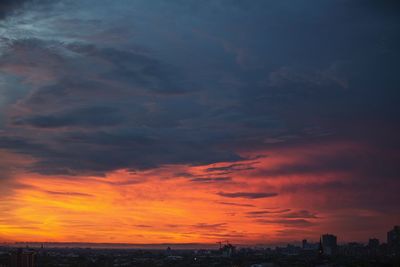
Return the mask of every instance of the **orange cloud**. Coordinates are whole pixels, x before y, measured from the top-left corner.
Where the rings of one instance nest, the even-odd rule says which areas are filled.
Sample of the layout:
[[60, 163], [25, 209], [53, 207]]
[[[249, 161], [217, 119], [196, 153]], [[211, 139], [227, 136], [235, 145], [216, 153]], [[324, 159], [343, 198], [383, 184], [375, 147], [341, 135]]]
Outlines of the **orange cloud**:
[[[332, 207], [332, 198], [341, 194], [344, 199], [349, 197], [343, 186], [348, 178], [340, 172], [318, 171], [314, 174], [306, 169], [300, 169], [291, 173], [287, 169], [280, 172], [281, 166], [291, 166], [304, 163], [306, 159], [316, 155], [337, 153], [350, 147], [347, 143], [315, 147], [303, 147], [269, 151], [265, 157], [257, 157], [237, 163], [221, 163], [204, 166], [167, 165], [156, 169], [137, 172], [121, 170], [110, 173], [105, 177], [53, 177], [27, 173], [19, 174], [14, 183], [19, 185], [13, 188], [13, 195], [3, 198], [1, 205], [11, 207], [0, 211], [0, 238], [8, 240], [31, 241], [135, 243], [214, 243], [220, 240], [228, 240], [238, 243], [267, 243], [280, 242], [305, 238], [317, 239], [321, 232], [340, 230], [345, 232], [350, 215], [358, 214], [363, 218], [368, 218], [373, 222], [380, 214], [347, 207]], [[366, 234], [360, 231], [349, 237], [360, 237]]]

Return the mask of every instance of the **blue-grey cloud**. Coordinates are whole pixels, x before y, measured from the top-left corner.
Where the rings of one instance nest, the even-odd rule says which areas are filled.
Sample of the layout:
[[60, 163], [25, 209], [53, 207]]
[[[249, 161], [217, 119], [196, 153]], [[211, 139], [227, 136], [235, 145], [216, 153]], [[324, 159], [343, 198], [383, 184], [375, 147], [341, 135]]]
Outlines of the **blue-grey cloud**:
[[122, 116], [118, 114], [118, 110], [113, 107], [86, 107], [79, 109], [75, 109], [71, 111], [62, 112], [54, 114], [20, 117], [14, 120], [14, 124], [19, 126], [23, 126], [25, 125], [42, 128], [47, 128], [70, 127], [76, 126], [87, 127], [106, 126], [115, 125], [122, 122]]
[[29, 0], [2, 0], [0, 4], [0, 19], [7, 15], [7, 14], [11, 12], [16, 8]]
[[[377, 177], [394, 180], [397, 170], [395, 153], [399, 148], [399, 128], [395, 126], [400, 114], [397, 101], [398, 97], [400, 44], [398, 18], [392, 15], [398, 4], [394, 1], [325, 1], [314, 3], [307, 1], [290, 2], [221, 0], [215, 1], [174, 0], [170, 2], [83, 0], [66, 1], [50, 6], [48, 1], [32, 1], [25, 5], [20, 1], [3, 1], [0, 10], [1, 18], [7, 15], [0, 42], [0, 148], [30, 156], [35, 160], [27, 169], [38, 173], [75, 175], [88, 173], [100, 175], [119, 168], [134, 169], [154, 168], [167, 164], [199, 165], [220, 162], [233, 162], [220, 167], [209, 168], [208, 172], [222, 176], [188, 177], [195, 182], [222, 182], [233, 171], [254, 171], [254, 165], [235, 163], [243, 158], [240, 151], [263, 150], [295, 146], [322, 140], [343, 140], [360, 141], [379, 154], [378, 160], [371, 154], [362, 159], [347, 153], [334, 159], [311, 160], [270, 170], [260, 170], [260, 175], [273, 176], [328, 172], [332, 169], [357, 173], [356, 179], [372, 181]], [[24, 12], [11, 12], [17, 7], [24, 7]], [[364, 165], [368, 171], [360, 171]]]
[[236, 164], [232, 164], [225, 166], [215, 167], [207, 168], [206, 171], [216, 173], [214, 172], [221, 173], [230, 173], [240, 171], [244, 171], [253, 170], [256, 168], [252, 166], [256, 163], [243, 164], [241, 163], [234, 163]]

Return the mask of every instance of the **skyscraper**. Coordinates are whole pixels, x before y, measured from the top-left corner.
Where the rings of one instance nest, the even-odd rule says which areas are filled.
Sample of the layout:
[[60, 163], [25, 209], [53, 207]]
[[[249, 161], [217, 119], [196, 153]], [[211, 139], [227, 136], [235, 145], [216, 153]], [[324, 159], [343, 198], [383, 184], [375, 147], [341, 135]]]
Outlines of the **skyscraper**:
[[334, 235], [328, 234], [326, 234], [322, 236], [322, 243], [323, 253], [326, 255], [332, 255], [336, 253], [337, 247], [337, 237]]
[[394, 226], [394, 228], [390, 231], [387, 234], [387, 242], [390, 247], [400, 247], [400, 226]]

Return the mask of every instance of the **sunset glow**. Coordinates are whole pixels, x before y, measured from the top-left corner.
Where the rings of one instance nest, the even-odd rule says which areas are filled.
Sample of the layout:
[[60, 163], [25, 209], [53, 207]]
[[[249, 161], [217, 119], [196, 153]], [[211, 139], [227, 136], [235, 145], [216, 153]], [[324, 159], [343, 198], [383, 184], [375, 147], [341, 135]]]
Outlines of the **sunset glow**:
[[[288, 238], [295, 239], [307, 238], [316, 240], [321, 232], [331, 230], [344, 231], [350, 228], [352, 232], [348, 239], [363, 239], [368, 229], [352, 229], [347, 220], [357, 218], [359, 225], [364, 219], [382, 228], [388, 224], [380, 220], [384, 214], [357, 207], [360, 200], [353, 195], [353, 188], [361, 185], [352, 179], [353, 173], [345, 170], [306, 170], [307, 166], [314, 164], [313, 160], [323, 157], [328, 158], [352, 149], [354, 154], [365, 153], [360, 145], [341, 143], [311, 145], [287, 149], [272, 149], [268, 151], [254, 151], [245, 155], [249, 160], [234, 162], [224, 162], [201, 166], [169, 165], [145, 171], [118, 170], [108, 173], [103, 177], [83, 176], [73, 178], [66, 176], [46, 176], [29, 173], [17, 173], [9, 187], [9, 195], [2, 198], [2, 205], [14, 208], [3, 210], [1, 227], [3, 240], [40, 242], [81, 242], [154, 244], [161, 243], [203, 243], [212, 244], [222, 239], [244, 244], [285, 242]], [[338, 208], [337, 195], [346, 206]], [[305, 170], [290, 171], [295, 167]], [[374, 234], [381, 235], [378, 228]]]

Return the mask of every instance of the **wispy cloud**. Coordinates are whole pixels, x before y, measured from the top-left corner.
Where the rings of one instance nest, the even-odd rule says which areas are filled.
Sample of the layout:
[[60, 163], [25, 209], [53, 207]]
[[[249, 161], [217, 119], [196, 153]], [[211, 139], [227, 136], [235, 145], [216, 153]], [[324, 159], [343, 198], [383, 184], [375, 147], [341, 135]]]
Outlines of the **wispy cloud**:
[[220, 193], [216, 193], [220, 196], [230, 198], [241, 198], [254, 199], [267, 198], [274, 197], [278, 195], [277, 193], [268, 193], [258, 192], [260, 193], [254, 192], [218, 192]]
[[92, 195], [90, 194], [78, 192], [66, 192], [50, 191], [42, 191], [45, 192], [47, 194], [57, 196], [63, 196], [80, 197], [92, 197]]
[[239, 203], [227, 202], [219, 201], [216, 203], [223, 205], [233, 206], [242, 207], [253, 207], [255, 206], [251, 204]]

